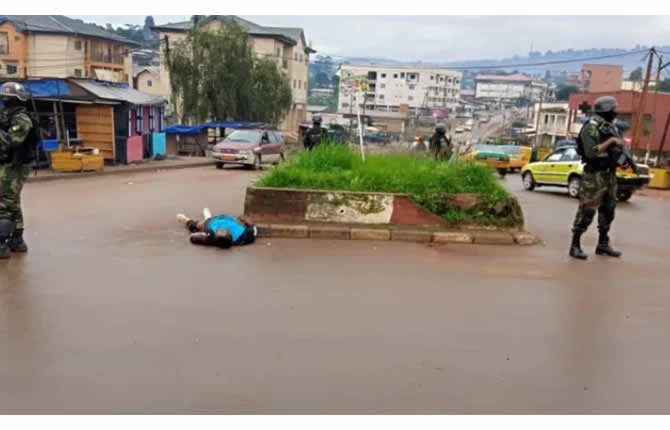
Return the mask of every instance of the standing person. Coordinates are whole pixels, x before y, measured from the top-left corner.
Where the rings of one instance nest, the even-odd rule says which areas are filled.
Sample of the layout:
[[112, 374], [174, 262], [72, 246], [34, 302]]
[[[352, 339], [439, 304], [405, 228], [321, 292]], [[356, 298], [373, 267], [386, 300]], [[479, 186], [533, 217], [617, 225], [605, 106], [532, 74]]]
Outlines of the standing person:
[[611, 130], [616, 114], [617, 103], [615, 97], [605, 96], [597, 99], [594, 105], [595, 114], [582, 128], [577, 139], [577, 150], [580, 154], [585, 165], [582, 180], [582, 185], [579, 197], [579, 204], [572, 231], [573, 235], [569, 255], [575, 258], [585, 260], [587, 256], [581, 248], [581, 237], [591, 224], [597, 209], [599, 237], [598, 244], [595, 250], [595, 254], [615, 257], [619, 257], [623, 254], [610, 246], [609, 231], [615, 216], [617, 188], [616, 169], [617, 165], [608, 154], [608, 149], [613, 145], [624, 146], [624, 141], [619, 137], [613, 137], [604, 130]]
[[[446, 128], [442, 125], [438, 125], [436, 128], [434, 133], [429, 140], [430, 148], [432, 151], [436, 160], [444, 158], [449, 159], [451, 158], [451, 140], [446, 137]], [[442, 142], [445, 142], [446, 146], [443, 153]]]
[[185, 225], [191, 233], [189, 237], [191, 243], [212, 246], [216, 246], [222, 248], [227, 248], [249, 244], [255, 242], [257, 235], [257, 228], [242, 218], [237, 218], [227, 215], [222, 215], [212, 216], [211, 211], [206, 208], [203, 211], [204, 219], [200, 221], [193, 220], [182, 214], [177, 215], [178, 221]]
[[7, 82], [0, 87], [0, 100], [3, 105], [0, 111], [0, 259], [10, 258], [12, 252], [26, 253], [28, 248], [23, 238], [24, 228], [24, 221], [21, 206], [21, 191], [29, 173], [29, 164], [34, 155], [33, 138], [36, 131], [33, 122], [26, 109], [26, 104], [28, 96], [23, 85], [13, 82]]
[[323, 140], [325, 139], [327, 132], [324, 128], [321, 127], [322, 120], [321, 116], [313, 116], [312, 121], [313, 125], [307, 131], [304, 138], [304, 148], [310, 151], [316, 146]]

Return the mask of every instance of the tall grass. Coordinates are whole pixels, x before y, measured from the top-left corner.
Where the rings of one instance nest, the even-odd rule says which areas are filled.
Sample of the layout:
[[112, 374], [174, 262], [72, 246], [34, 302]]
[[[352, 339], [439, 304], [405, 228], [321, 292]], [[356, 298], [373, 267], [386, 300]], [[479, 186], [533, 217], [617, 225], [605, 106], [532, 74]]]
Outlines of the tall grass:
[[457, 214], [444, 208], [445, 195], [461, 193], [477, 193], [485, 196], [490, 205], [506, 199], [508, 195], [504, 188], [500, 185], [491, 169], [463, 162], [446, 163], [423, 156], [410, 154], [368, 155], [365, 162], [361, 160], [360, 155], [345, 145], [329, 144], [321, 144], [314, 151], [300, 153], [291, 161], [266, 173], [259, 181], [258, 186], [287, 188], [404, 193], [408, 194], [419, 204], [453, 222], [466, 218], [474, 219], [485, 217], [484, 213]]

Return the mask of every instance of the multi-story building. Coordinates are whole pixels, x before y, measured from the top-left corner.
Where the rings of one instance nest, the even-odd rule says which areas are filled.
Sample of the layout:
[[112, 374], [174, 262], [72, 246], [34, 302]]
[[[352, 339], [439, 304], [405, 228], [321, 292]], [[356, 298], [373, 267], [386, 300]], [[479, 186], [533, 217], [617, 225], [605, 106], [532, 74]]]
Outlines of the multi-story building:
[[27, 79], [47, 77], [52, 78], [93, 78], [106, 81], [129, 82], [129, 50], [139, 44], [109, 32], [101, 27], [63, 16], [55, 15], [0, 15], [0, 79]]
[[622, 89], [623, 71], [623, 66], [619, 65], [591, 64], [583, 64], [580, 74], [579, 88], [581, 92], [588, 92], [592, 93], [599, 92], [618, 91]]
[[548, 99], [550, 97], [548, 84], [540, 80], [520, 74], [504, 75], [482, 75], [475, 77], [475, 98], [494, 101], [508, 101], [525, 98], [533, 100], [538, 100], [542, 98]]
[[309, 55], [317, 52], [307, 45], [302, 28], [266, 27], [232, 15], [212, 15], [195, 17], [189, 21], [156, 26], [152, 29], [158, 32], [162, 44], [159, 78], [160, 91], [163, 96], [170, 97], [171, 91], [169, 72], [165, 58], [165, 49], [169, 43], [170, 47], [185, 39], [186, 33], [196, 25], [201, 25], [205, 28], [215, 30], [230, 23], [234, 23], [242, 27], [251, 36], [253, 52], [259, 57], [270, 58], [275, 60], [279, 69], [284, 72], [292, 89], [292, 105], [279, 128], [283, 131], [297, 136], [299, 124], [305, 120], [308, 89], [309, 69]]
[[[539, 137], [537, 141], [539, 145], [544, 147], [551, 146], [558, 140], [566, 139], [569, 135], [570, 129], [570, 111], [568, 103], [542, 103], [542, 108], [540, 111], [540, 104], [536, 103], [533, 110], [529, 112], [530, 114], [528, 121], [529, 126]], [[537, 131], [535, 129], [537, 124]]]
[[339, 93], [338, 111], [342, 113], [355, 112], [353, 93], [347, 90], [347, 77], [363, 76], [367, 78], [369, 86], [364, 98], [358, 100], [359, 107], [367, 113], [378, 112], [400, 112], [405, 109], [417, 111], [422, 108], [451, 108], [456, 106], [460, 97], [461, 79], [461, 72], [440, 68], [433, 68], [414, 66], [390, 66], [342, 64], [338, 72], [341, 86]]

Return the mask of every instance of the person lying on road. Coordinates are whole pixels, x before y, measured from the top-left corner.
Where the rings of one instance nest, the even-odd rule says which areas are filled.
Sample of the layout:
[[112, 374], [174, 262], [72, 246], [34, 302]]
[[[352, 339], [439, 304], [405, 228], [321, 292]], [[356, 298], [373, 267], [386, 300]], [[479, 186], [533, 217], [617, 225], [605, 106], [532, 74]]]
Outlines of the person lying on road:
[[196, 244], [229, 248], [232, 246], [239, 246], [253, 243], [257, 236], [257, 228], [248, 222], [243, 218], [237, 218], [227, 215], [222, 215], [212, 216], [211, 211], [206, 208], [203, 211], [204, 219], [200, 221], [193, 220], [182, 214], [177, 215], [178, 221], [185, 225], [191, 233], [189, 237], [191, 243]]

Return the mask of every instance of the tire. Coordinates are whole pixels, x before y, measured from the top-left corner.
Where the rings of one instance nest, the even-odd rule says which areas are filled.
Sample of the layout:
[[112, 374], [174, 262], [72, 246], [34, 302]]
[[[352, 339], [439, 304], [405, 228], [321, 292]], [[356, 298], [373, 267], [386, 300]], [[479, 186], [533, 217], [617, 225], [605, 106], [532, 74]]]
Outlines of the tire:
[[633, 193], [633, 191], [620, 191], [618, 192], [617, 193], [617, 198], [618, 200], [623, 202], [627, 201], [632, 197]]
[[522, 179], [522, 183], [525, 190], [529, 191], [533, 191], [537, 185], [535, 181], [531, 172], [528, 171], [523, 174]]
[[224, 169], [224, 163], [222, 162], [216, 162], [216, 169]]
[[579, 193], [581, 189], [581, 177], [577, 176], [573, 176], [569, 179], [568, 184], [568, 193], [570, 197], [577, 198], [579, 197]]

